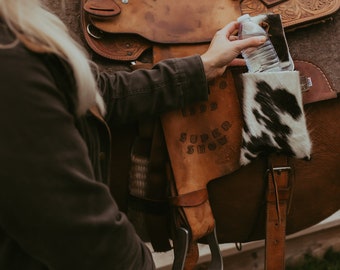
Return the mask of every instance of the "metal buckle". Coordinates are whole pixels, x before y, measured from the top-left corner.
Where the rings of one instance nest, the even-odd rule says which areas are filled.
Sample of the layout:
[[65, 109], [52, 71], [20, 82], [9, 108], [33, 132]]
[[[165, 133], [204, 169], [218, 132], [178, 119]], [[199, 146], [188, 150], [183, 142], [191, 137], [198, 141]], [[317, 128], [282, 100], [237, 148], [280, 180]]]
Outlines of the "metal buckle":
[[313, 86], [312, 79], [311, 77], [301, 76], [300, 77], [300, 82], [301, 90], [302, 92], [306, 92], [310, 90], [309, 89]]
[[292, 171], [292, 168], [289, 166], [282, 166], [278, 167], [274, 167], [267, 169], [266, 174], [267, 177], [269, 173], [274, 172], [278, 172], [279, 174], [283, 171]]
[[[288, 166], [281, 166], [273, 167], [271, 164], [271, 168], [267, 169], [266, 174], [266, 176], [267, 178], [269, 174], [271, 174], [271, 178], [273, 183], [276, 201], [276, 205], [278, 222], [280, 225], [281, 221], [281, 215], [279, 205], [279, 199], [280, 201], [279, 195], [279, 191], [274, 175], [274, 173], [276, 173], [280, 176], [281, 172], [286, 172], [291, 173], [292, 171], [292, 167]], [[291, 181], [292, 181], [290, 176], [288, 176], [288, 186], [291, 186]], [[289, 199], [287, 212], [288, 214], [290, 207], [291, 197], [290, 195], [290, 199]]]
[[[92, 37], [96, 39], [102, 39], [103, 33], [102, 31], [96, 28], [92, 24], [88, 24], [86, 28], [88, 34]], [[93, 32], [97, 31], [96, 32], [96, 33]]]

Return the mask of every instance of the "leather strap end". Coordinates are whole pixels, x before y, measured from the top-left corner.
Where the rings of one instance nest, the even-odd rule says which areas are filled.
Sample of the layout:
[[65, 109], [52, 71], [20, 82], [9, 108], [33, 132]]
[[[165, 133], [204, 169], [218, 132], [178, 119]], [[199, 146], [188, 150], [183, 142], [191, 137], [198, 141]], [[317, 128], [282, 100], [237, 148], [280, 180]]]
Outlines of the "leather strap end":
[[88, 0], [84, 5], [84, 10], [89, 14], [99, 17], [111, 17], [120, 14], [121, 10], [121, 8], [112, 0]]
[[182, 207], [195, 207], [201, 205], [208, 200], [208, 192], [206, 188], [198, 190], [192, 192], [172, 197], [169, 199], [171, 204], [175, 206]]

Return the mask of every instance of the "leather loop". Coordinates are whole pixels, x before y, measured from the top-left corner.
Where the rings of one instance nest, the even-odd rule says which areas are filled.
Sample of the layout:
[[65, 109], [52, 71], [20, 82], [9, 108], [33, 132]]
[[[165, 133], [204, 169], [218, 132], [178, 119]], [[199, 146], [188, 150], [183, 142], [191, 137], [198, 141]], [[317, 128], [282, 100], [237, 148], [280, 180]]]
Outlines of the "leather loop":
[[115, 35], [106, 33], [95, 27], [92, 23], [90, 16], [87, 12], [81, 12], [81, 20], [83, 33], [87, 43], [91, 49], [101, 56], [112, 60], [125, 61], [136, 61], [145, 51], [151, 47], [150, 43], [141, 37], [137, 35], [129, 35], [121, 34]]
[[262, 3], [268, 8], [270, 8], [280, 4], [288, 0], [261, 0]]
[[198, 206], [202, 204], [208, 200], [208, 192], [206, 188], [198, 190], [189, 193], [180, 195], [173, 197], [170, 198], [170, 201], [173, 205], [181, 207], [193, 207]]
[[[291, 189], [292, 188], [280, 188], [278, 191], [279, 197], [279, 201], [288, 201], [290, 197]], [[270, 190], [267, 195], [267, 202], [276, 202], [276, 193], [274, 191]]]
[[272, 154], [269, 159], [269, 168], [267, 172], [268, 181], [267, 198], [266, 230], [265, 263], [265, 270], [285, 270], [285, 247], [286, 225], [287, 214], [289, 206], [289, 202], [291, 195], [291, 168], [288, 163], [288, 156]]
[[84, 10], [88, 13], [94, 16], [101, 17], [112, 17], [117, 15], [120, 14], [121, 10], [119, 6], [112, 0], [88, 0], [84, 5]]

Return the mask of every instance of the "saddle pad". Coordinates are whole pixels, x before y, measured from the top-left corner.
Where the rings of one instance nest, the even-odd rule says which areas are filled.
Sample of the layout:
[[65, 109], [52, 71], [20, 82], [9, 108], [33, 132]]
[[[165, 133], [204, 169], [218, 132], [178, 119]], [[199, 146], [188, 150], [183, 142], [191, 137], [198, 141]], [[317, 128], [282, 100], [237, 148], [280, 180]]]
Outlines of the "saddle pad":
[[[237, 19], [241, 14], [239, 1], [233, 0], [224, 0], [202, 1], [197, 0], [185, 1], [149, 0], [127, 0], [125, 5], [123, 1], [81, 0], [85, 2], [86, 12], [91, 15], [91, 21], [94, 26], [102, 31], [109, 33], [114, 33], [137, 34], [153, 42], [170, 44], [175, 43], [191, 43], [210, 42], [216, 31], [220, 29], [230, 22]], [[107, 11], [111, 5], [111, 10], [119, 9], [119, 11], [112, 12], [111, 16], [107, 16]], [[101, 14], [99, 9], [104, 10]]]
[[249, 14], [253, 16], [260, 14], [271, 13], [280, 14], [282, 19], [282, 23], [285, 29], [296, 28], [302, 27], [317, 22], [319, 22], [326, 18], [330, 16], [338, 10], [340, 6], [340, 1], [336, 0], [316, 0], [312, 1], [298, 0], [252, 0], [240, 0], [240, 7], [242, 11], [242, 14]]

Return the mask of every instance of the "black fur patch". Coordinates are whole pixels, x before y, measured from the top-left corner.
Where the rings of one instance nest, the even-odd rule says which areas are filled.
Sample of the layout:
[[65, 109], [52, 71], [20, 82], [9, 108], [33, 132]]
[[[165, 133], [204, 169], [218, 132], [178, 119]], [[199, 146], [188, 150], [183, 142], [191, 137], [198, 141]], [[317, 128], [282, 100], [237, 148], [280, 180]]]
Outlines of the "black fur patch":
[[[298, 120], [303, 115], [295, 96], [283, 88], [281, 89], [272, 89], [270, 85], [264, 81], [256, 82], [257, 90], [254, 100], [259, 104], [260, 111], [253, 109], [253, 113], [255, 116], [258, 123], [264, 127], [266, 131], [270, 132], [276, 143], [281, 146], [282, 150], [287, 154], [292, 155], [295, 154], [288, 143], [288, 137], [292, 132], [291, 128], [282, 121], [282, 114], [285, 113], [289, 114], [294, 120]], [[263, 132], [260, 137], [252, 136], [249, 132], [249, 128], [245, 125], [244, 130], [249, 136], [250, 140], [247, 142], [244, 141], [242, 147], [247, 149], [251, 154], [255, 155], [260, 152], [271, 152], [275, 150], [275, 148], [272, 144], [269, 135]], [[248, 159], [252, 159], [251, 155], [247, 154], [246, 156]]]

